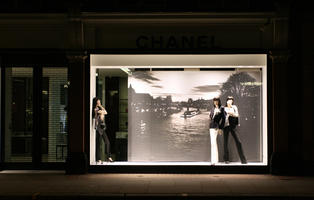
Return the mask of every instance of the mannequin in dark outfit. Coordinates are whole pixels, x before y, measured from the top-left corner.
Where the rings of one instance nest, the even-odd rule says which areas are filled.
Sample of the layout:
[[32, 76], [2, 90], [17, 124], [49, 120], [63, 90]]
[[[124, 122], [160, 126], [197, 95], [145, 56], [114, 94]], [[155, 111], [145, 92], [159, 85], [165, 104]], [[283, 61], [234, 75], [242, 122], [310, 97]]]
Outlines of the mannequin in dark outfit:
[[[110, 147], [110, 142], [106, 132], [106, 125], [104, 119], [104, 115], [107, 115], [107, 111], [105, 109], [101, 104], [101, 101], [96, 96], [93, 100], [93, 118], [95, 118], [95, 127], [97, 136], [102, 138], [105, 143], [105, 152], [108, 158], [108, 161], [112, 162]], [[96, 161], [101, 162], [100, 155], [100, 148], [98, 143], [96, 146]]]
[[238, 118], [239, 116], [238, 110], [237, 106], [233, 105], [234, 101], [233, 97], [229, 96], [227, 99], [226, 105], [224, 108], [225, 119], [224, 134], [224, 160], [227, 165], [229, 162], [229, 150], [228, 146], [229, 132], [233, 136], [237, 149], [242, 165], [247, 163], [246, 157], [245, 157], [241, 142], [236, 130], [237, 124], [233, 124], [233, 121], [231, 121], [231, 118]]

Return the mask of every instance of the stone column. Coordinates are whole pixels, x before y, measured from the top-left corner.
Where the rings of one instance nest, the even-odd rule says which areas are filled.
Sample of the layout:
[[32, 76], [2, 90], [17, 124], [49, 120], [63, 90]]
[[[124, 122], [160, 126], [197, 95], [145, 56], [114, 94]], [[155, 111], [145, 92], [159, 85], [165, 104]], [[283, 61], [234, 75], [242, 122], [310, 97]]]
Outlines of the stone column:
[[313, 89], [314, 59], [314, 42], [313, 38], [314, 30], [314, 13], [309, 9], [305, 14], [304, 12], [302, 28], [304, 30], [302, 34], [302, 50], [300, 50], [302, 53], [302, 58], [301, 62], [303, 66], [302, 78], [303, 82], [302, 89], [301, 87], [303, 101], [301, 102], [303, 106], [302, 126], [303, 138], [302, 149], [305, 168], [306, 173], [313, 175], [314, 173], [313, 168], [314, 170], [314, 141], [313, 118], [313, 101], [314, 103], [313, 94]]
[[66, 163], [66, 173], [71, 174], [82, 174], [87, 172], [87, 156], [85, 150], [85, 99], [86, 95], [88, 95], [85, 91], [85, 61], [87, 57], [86, 55], [80, 55], [68, 55], [67, 57], [69, 62], [68, 69], [69, 86], [68, 97], [68, 137], [69, 143], [68, 152], [69, 150], [68, 157]]
[[276, 16], [273, 20], [273, 49], [270, 53], [270, 57], [272, 60], [272, 109], [271, 107], [272, 117], [273, 151], [270, 162], [271, 173], [276, 174], [286, 174], [289, 170], [288, 168], [291, 161], [289, 158], [289, 113], [289, 94], [290, 92], [288, 87], [289, 79], [289, 67], [288, 63], [290, 55], [289, 46], [289, 26], [290, 22], [289, 15], [291, 6], [289, 2], [275, 2], [276, 10]]
[[276, 174], [286, 173], [285, 169], [286, 170], [291, 160], [289, 157], [289, 129], [288, 125], [289, 109], [289, 89], [287, 88], [288, 78], [288, 63], [289, 55], [288, 51], [279, 51], [275, 52], [270, 52], [270, 57], [272, 60], [272, 106], [271, 110], [272, 114], [272, 126], [273, 152], [271, 156], [271, 163], [270, 161], [271, 169], [271, 173]]
[[69, 143], [68, 152], [68, 157], [66, 163], [66, 173], [71, 174], [82, 174], [87, 173], [87, 158], [85, 146], [85, 101], [86, 95], [85, 80], [86, 76], [85, 61], [87, 57], [84, 51], [84, 28], [82, 20], [79, 1], [71, 1], [69, 5], [67, 31], [67, 42], [68, 76], [69, 84], [68, 97], [68, 139]]

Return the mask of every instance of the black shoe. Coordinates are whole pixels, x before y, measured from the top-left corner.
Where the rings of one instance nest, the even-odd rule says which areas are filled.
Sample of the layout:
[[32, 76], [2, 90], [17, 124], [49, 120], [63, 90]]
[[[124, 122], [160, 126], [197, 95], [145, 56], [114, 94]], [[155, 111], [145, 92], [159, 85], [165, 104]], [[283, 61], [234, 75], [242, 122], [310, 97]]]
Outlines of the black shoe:
[[247, 164], [247, 162], [248, 161], [244, 160], [240, 162], [243, 164]]
[[229, 164], [229, 161], [225, 161], [225, 164]]

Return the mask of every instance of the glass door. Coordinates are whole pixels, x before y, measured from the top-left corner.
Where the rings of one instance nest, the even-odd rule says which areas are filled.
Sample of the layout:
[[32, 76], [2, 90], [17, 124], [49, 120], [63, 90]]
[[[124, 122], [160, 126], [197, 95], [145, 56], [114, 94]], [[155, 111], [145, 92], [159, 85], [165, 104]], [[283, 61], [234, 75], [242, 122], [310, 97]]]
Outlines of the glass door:
[[6, 163], [23, 163], [28, 166], [27, 162], [33, 167], [38, 168], [44, 163], [60, 163], [65, 162], [67, 155], [67, 91], [68, 87], [67, 74], [67, 67], [38, 67], [7, 67], [3, 70], [4, 74], [2, 77], [4, 80], [1, 88], [3, 96], [2, 106], [3, 110], [2, 117], [3, 117], [2, 132], [4, 135], [0, 138], [4, 139], [2, 148], [3, 156], [2, 160]]
[[5, 68], [5, 83], [4, 87], [5, 93], [5, 109], [4, 111], [5, 113], [4, 128], [5, 126], [4, 159], [5, 162], [32, 162], [33, 140], [33, 68], [15, 67]]
[[63, 67], [44, 67], [42, 71], [42, 86], [41, 91], [42, 98], [41, 121], [41, 129], [40, 133], [41, 137], [41, 161], [45, 163], [58, 162], [65, 162], [67, 155], [68, 144], [67, 141], [68, 136], [67, 125], [67, 109], [68, 95], [67, 68]]

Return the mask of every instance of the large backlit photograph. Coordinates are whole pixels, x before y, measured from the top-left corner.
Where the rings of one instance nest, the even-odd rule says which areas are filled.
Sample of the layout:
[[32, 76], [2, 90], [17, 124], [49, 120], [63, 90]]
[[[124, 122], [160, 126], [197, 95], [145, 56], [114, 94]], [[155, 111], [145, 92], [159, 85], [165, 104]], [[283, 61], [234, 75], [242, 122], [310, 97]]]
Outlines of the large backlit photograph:
[[[221, 99], [222, 106], [226, 106], [226, 99], [231, 95], [234, 99], [234, 105], [237, 106], [239, 114], [239, 123], [236, 128], [236, 133], [242, 147], [243, 154], [249, 162], [261, 162], [261, 148], [260, 144], [261, 138], [261, 113], [260, 109], [261, 99], [261, 70], [255, 70], [245, 71], [239, 72], [235, 70], [211, 71], [136, 71], [131, 74], [128, 79], [129, 121], [128, 131], [129, 135], [128, 158], [129, 161], [211, 161], [211, 139], [209, 130], [210, 116], [210, 111], [213, 106], [213, 98], [217, 97]], [[228, 137], [229, 155], [229, 162], [235, 162], [240, 161], [238, 154], [237, 144], [233, 139], [232, 134]], [[219, 156], [219, 161], [223, 161], [224, 147], [224, 134], [222, 130], [217, 136], [217, 140]]]

